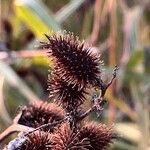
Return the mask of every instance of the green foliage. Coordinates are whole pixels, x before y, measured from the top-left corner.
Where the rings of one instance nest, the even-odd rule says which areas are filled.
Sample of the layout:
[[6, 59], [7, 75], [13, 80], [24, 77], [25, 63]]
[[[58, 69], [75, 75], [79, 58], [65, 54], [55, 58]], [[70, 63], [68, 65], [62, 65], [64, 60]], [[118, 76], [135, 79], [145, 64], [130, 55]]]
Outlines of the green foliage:
[[56, 22], [50, 13], [51, 12], [46, 11], [46, 8], [39, 1], [31, 0], [27, 0], [25, 1], [21, 0], [16, 0], [15, 3], [15, 5], [16, 15], [29, 26], [32, 31], [38, 36], [36, 37], [43, 37], [43, 33], [51, 33], [53, 31], [59, 31], [61, 30], [60, 26]]

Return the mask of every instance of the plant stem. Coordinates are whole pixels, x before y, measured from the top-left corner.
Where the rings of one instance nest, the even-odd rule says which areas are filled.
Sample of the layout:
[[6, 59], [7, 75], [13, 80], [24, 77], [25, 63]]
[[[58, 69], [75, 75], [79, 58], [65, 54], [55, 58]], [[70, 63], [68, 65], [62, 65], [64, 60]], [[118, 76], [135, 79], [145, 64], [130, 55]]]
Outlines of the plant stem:
[[68, 117], [65, 117], [65, 118], [58, 121], [52, 123], [48, 123], [40, 126], [34, 129], [33, 130], [26, 133], [25, 136], [36, 131], [44, 128], [49, 127], [49, 129], [59, 124], [60, 124], [65, 121], [68, 120]]
[[10, 126], [0, 134], [0, 142], [1, 142], [11, 134], [15, 133], [16, 132], [26, 132], [32, 130], [33, 130], [33, 128], [18, 124], [13, 124]]

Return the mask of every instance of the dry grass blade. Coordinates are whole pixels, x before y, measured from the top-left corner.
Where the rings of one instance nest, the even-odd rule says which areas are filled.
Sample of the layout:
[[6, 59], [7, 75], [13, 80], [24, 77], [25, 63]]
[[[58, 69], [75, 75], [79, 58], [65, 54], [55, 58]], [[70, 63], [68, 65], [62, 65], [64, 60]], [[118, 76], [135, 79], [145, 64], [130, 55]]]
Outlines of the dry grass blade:
[[[115, 65], [116, 65], [116, 49], [117, 45], [116, 41], [117, 37], [117, 18], [116, 14], [117, 6], [117, 2], [116, 0], [112, 1], [114, 0], [110, 0], [108, 4], [110, 8], [110, 31], [109, 40], [110, 44], [109, 53], [109, 66], [111, 67]], [[110, 103], [108, 115], [109, 117], [108, 119], [110, 123], [114, 121], [115, 119], [115, 115], [116, 117], [115, 112], [116, 114], [115, 106], [111, 101]], [[113, 83], [110, 89], [111, 89], [112, 93], [115, 91], [115, 83]]]
[[101, 18], [102, 6], [102, 2], [104, 1], [100, 0], [96, 0], [95, 4], [94, 15], [94, 21], [93, 30], [91, 36], [91, 44], [94, 45], [95, 45], [98, 39], [99, 34], [101, 25]]
[[3, 119], [6, 124], [10, 124], [12, 121], [9, 115], [5, 106], [3, 94], [3, 90], [4, 76], [0, 74], [0, 117]]

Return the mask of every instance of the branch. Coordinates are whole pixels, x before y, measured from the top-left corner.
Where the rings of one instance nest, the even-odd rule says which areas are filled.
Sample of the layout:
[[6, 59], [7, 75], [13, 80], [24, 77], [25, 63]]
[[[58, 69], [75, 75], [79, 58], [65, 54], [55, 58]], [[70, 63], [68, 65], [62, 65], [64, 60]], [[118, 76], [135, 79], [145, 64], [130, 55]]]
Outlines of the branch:
[[87, 116], [94, 111], [97, 111], [97, 115], [99, 116], [101, 111], [104, 109], [104, 106], [106, 102], [107, 101], [102, 98], [101, 99], [97, 98], [94, 100], [94, 106], [93, 104], [92, 108], [89, 109], [84, 113], [80, 116], [79, 115], [78, 121], [81, 121], [82, 120]]
[[68, 120], [68, 117], [65, 117], [65, 118], [55, 122], [42, 125], [36, 128], [31, 131], [30, 131], [23, 135], [25, 135], [25, 136], [36, 131], [44, 128], [49, 127], [49, 129], [59, 124], [60, 124], [65, 121]]
[[99, 98], [104, 97], [107, 89], [108, 89], [108, 88], [112, 83], [115, 78], [116, 78], [117, 72], [119, 68], [117, 65], [116, 65], [113, 72], [111, 80], [107, 83], [104, 83], [100, 78], [98, 82], [97, 80], [98, 85], [101, 90], [101, 95], [100, 93]]
[[94, 96], [93, 100], [92, 100], [94, 104], [92, 107], [92, 108], [89, 109], [84, 113], [80, 116], [79, 115], [78, 121], [82, 120], [83, 119], [87, 116], [92, 112], [96, 110], [99, 117], [100, 112], [104, 109], [104, 106], [106, 102], [107, 102], [104, 97], [106, 92], [106, 91], [110, 85], [111, 85], [113, 81], [116, 77], [117, 71], [119, 69], [118, 66], [115, 66], [112, 76], [111, 80], [106, 84], [100, 79], [98, 82], [99, 86], [101, 90], [101, 92], [99, 96], [98, 97], [96, 96], [97, 97]]
[[91, 106], [93, 107], [89, 109], [78, 118], [78, 121], [81, 121], [82, 120], [92, 112], [96, 109], [96, 108], [95, 104], [94, 106]]
[[4, 131], [0, 134], [0, 142], [1, 142], [7, 137], [11, 134], [15, 133], [16, 132], [27, 132], [23, 135], [25, 136], [29, 135], [29, 134], [41, 129], [48, 127], [51, 128], [59, 124], [60, 124], [65, 121], [68, 120], [68, 117], [67, 117], [63, 119], [55, 122], [42, 125], [34, 129], [34, 128], [18, 124], [13, 124], [10, 126]]

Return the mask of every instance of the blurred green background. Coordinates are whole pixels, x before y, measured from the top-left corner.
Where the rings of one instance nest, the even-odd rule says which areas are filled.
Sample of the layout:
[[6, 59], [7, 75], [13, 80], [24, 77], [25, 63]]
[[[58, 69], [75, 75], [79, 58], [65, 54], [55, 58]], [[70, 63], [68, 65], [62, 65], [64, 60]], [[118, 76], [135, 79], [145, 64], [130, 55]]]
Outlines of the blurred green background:
[[[40, 48], [40, 41], [45, 41], [44, 33], [49, 34], [53, 34], [53, 32], [66, 30], [73, 32], [88, 43], [90, 44], [92, 50], [101, 54], [101, 58], [104, 62], [104, 66], [100, 67], [104, 70], [102, 74], [103, 78], [106, 82], [110, 79], [113, 68], [117, 64], [120, 68], [118, 72], [117, 80], [106, 93], [107, 105], [101, 116], [97, 119], [95, 114], [91, 115], [91, 119], [114, 125], [114, 129], [121, 135], [120, 139], [113, 144], [111, 149], [116, 150], [150, 150], [150, 1], [148, 0], [64, 0], [0, 0], [0, 85], [0, 133], [10, 125], [18, 107], [34, 100], [37, 98], [50, 101], [48, 97], [47, 82], [48, 69], [52, 64], [46, 55], [46, 51]], [[85, 106], [89, 107], [90, 103]]]

